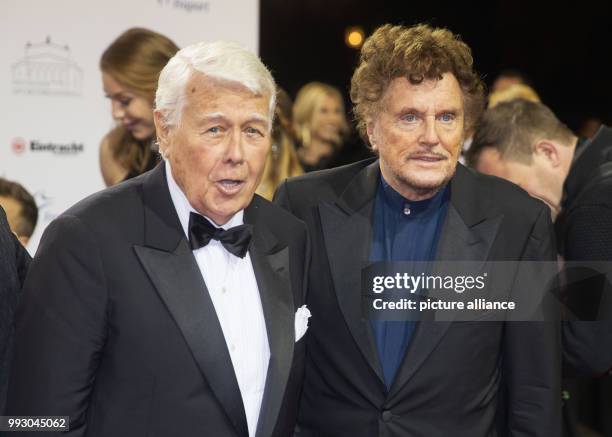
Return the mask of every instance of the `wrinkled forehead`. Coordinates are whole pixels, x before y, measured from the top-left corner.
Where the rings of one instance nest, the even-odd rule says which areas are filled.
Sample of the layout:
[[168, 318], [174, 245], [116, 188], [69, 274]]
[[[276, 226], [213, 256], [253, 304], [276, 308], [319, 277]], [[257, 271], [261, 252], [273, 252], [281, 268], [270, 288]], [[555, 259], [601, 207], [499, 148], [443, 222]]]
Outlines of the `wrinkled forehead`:
[[258, 93], [253, 91], [239, 82], [220, 79], [199, 73], [195, 73], [186, 84], [184, 92], [185, 94], [185, 109], [210, 112], [226, 111], [230, 111], [234, 112], [248, 109], [252, 113], [256, 113], [270, 123], [271, 116], [269, 109], [271, 96], [266, 93]]
[[402, 106], [411, 105], [423, 107], [423, 109], [434, 106], [443, 109], [463, 110], [465, 105], [463, 91], [458, 81], [452, 73], [446, 73], [439, 79], [425, 79], [416, 83], [405, 77], [398, 77], [391, 80], [381, 98], [380, 103], [388, 108], [391, 106]]
[[261, 98], [268, 104], [271, 96], [267, 93], [255, 92], [243, 84], [237, 81], [232, 81], [210, 76], [197, 72], [192, 74], [185, 87], [184, 92], [186, 96], [202, 97], [207, 96], [212, 97], [216, 97], [224, 95], [233, 95], [244, 99]]

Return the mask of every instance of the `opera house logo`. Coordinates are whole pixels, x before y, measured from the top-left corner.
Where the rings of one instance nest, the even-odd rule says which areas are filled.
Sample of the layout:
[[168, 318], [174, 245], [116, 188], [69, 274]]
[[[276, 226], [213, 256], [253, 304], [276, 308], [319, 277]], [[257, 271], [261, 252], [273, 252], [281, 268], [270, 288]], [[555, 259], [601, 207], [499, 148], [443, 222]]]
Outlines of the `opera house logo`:
[[43, 43], [26, 43], [23, 57], [12, 65], [12, 80], [14, 93], [21, 94], [78, 96], [82, 94], [83, 70], [71, 58], [71, 53], [68, 45], [59, 45], [52, 42], [49, 36]]

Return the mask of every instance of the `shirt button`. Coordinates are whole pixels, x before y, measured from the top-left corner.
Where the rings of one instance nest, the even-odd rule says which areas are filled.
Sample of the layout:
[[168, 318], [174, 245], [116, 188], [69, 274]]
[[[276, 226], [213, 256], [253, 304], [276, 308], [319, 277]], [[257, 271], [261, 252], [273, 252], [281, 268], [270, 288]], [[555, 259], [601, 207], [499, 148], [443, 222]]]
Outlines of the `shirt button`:
[[407, 216], [411, 214], [411, 210], [409, 205], [405, 205], [403, 211], [404, 215], [408, 215]]
[[222, 294], [226, 294], [227, 290], [226, 287], [222, 287], [221, 292], [222, 290]]
[[393, 415], [391, 411], [389, 410], [386, 410], [382, 411], [381, 417], [384, 423], [385, 422], [389, 422], [393, 419]]
[[233, 353], [234, 352], [236, 348], [234, 344], [232, 344], [230, 345], [230, 349]]

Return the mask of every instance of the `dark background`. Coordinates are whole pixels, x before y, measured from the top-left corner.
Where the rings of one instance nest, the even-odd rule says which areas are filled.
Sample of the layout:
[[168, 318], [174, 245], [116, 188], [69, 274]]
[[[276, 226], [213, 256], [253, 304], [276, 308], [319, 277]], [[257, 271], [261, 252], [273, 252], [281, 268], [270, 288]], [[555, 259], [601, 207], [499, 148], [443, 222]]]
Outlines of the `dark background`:
[[557, 2], [495, 0], [485, 3], [476, 3], [463, 0], [452, 2], [429, 0], [425, 1], [407, 0], [399, 2], [356, 0], [260, 0], [260, 52], [263, 60], [271, 69], [279, 85], [286, 89], [293, 98], [302, 85], [313, 80], [327, 82], [339, 88], [347, 101], [351, 75], [358, 60], [358, 51], [346, 46], [344, 40], [345, 28], [360, 25], [368, 36], [378, 26], [386, 23], [410, 25], [423, 22], [439, 27], [446, 27], [459, 34], [472, 49], [476, 68], [488, 86], [501, 69], [511, 68], [519, 70], [528, 76], [542, 99], [562, 120], [575, 130], [585, 117], [596, 116], [612, 124], [612, 72], [609, 67], [612, 56], [612, 1], [581, 1], [569, 3]]

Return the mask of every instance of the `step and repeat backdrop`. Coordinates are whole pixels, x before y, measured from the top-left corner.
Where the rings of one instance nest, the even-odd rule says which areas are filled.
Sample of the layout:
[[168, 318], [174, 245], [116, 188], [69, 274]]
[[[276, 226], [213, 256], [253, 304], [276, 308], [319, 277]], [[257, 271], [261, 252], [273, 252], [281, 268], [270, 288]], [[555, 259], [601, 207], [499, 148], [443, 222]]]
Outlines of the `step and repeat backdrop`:
[[99, 145], [102, 138], [114, 125], [110, 112], [110, 101], [104, 97], [98, 59], [106, 48], [120, 33], [132, 27], [145, 27], [168, 36], [180, 47], [199, 41], [223, 39], [235, 41], [257, 52], [259, 29], [259, 0], [246, 0], [3, 0], [0, 6], [0, 26], [3, 30], [3, 41], [0, 47], [0, 57], [3, 61], [0, 70], [0, 176], [20, 183], [35, 197], [39, 210], [39, 222], [27, 250], [35, 252], [42, 232], [51, 220], [77, 201], [104, 188], [99, 166]]

